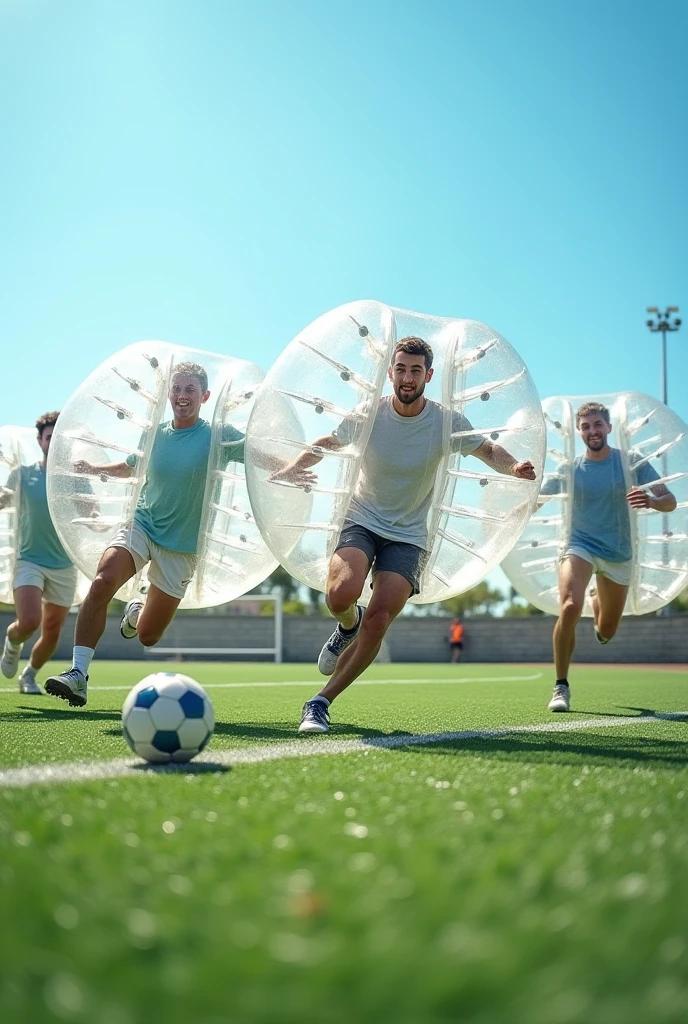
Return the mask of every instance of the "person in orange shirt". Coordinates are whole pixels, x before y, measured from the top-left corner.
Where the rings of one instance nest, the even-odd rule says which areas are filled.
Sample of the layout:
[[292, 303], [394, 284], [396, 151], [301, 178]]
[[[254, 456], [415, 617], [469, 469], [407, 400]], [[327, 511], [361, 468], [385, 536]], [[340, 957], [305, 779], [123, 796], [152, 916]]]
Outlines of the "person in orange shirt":
[[464, 627], [459, 617], [452, 620], [449, 629], [449, 640], [451, 652], [451, 663], [459, 663], [463, 649]]

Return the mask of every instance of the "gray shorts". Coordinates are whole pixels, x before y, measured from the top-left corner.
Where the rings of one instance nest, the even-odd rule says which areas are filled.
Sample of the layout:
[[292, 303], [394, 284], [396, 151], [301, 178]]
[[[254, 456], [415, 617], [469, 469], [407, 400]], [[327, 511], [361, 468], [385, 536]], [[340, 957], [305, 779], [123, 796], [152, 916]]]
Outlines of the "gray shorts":
[[335, 551], [348, 547], [354, 547], [364, 552], [373, 568], [373, 575], [379, 571], [395, 572], [406, 579], [412, 587], [412, 596], [420, 593], [420, 579], [427, 560], [427, 552], [418, 546], [385, 538], [361, 525], [345, 519]]

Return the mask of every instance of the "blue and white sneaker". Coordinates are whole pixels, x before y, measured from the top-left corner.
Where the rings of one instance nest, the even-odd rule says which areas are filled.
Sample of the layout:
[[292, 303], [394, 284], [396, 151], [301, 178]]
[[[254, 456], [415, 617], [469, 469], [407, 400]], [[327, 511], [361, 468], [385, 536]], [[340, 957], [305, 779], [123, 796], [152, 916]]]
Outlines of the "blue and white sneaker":
[[352, 631], [343, 632], [339, 624], [322, 648], [318, 660], [318, 670], [325, 675], [330, 675], [334, 672], [338, 659], [342, 652], [348, 648], [358, 635], [363, 615], [363, 608], [357, 605], [358, 621], [356, 626]]
[[306, 702], [303, 707], [301, 721], [298, 729], [299, 733], [325, 733], [329, 731], [329, 705], [323, 700], [315, 698]]
[[137, 636], [137, 624], [140, 613], [143, 607], [143, 601], [137, 599], [133, 599], [126, 604], [120, 624], [120, 632], [123, 638], [127, 639], [131, 639]]
[[63, 673], [48, 678], [45, 684], [45, 692], [51, 695], [68, 701], [71, 706], [83, 707], [87, 702], [87, 689], [88, 677], [75, 667]]

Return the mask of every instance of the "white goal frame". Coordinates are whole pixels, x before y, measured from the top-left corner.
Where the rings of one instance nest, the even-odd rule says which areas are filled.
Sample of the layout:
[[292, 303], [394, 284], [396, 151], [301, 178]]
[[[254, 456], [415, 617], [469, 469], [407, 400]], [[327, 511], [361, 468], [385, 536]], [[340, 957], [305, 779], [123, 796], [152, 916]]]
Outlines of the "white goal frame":
[[259, 654], [270, 655], [274, 663], [282, 663], [283, 657], [283, 603], [282, 596], [280, 592], [271, 594], [246, 595], [233, 599], [232, 604], [241, 603], [272, 602], [274, 606], [273, 622], [274, 624], [273, 647], [194, 647], [173, 646], [165, 647], [156, 646], [144, 648], [144, 654], [154, 658], [159, 655], [168, 655], [193, 658], [194, 655], [254, 655]]

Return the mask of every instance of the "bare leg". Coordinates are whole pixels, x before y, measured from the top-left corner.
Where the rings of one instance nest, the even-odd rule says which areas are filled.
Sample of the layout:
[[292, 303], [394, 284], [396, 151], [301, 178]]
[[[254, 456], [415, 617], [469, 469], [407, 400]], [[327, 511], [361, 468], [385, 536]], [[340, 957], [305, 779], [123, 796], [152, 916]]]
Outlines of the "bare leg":
[[326, 587], [326, 603], [331, 613], [344, 629], [354, 629], [358, 620], [356, 603], [361, 594], [370, 566], [368, 556], [359, 548], [345, 547], [334, 553], [330, 562]]
[[75, 631], [75, 645], [88, 648], [95, 649], [105, 629], [108, 604], [120, 587], [135, 574], [136, 570], [133, 558], [129, 551], [120, 547], [110, 547], [104, 553], [99, 563], [96, 576], [92, 583], [87, 595], [79, 610]]
[[41, 625], [41, 632], [39, 637], [32, 649], [29, 661], [31, 668], [37, 671], [49, 660], [55, 651], [63, 624], [70, 608], [44, 601]]
[[175, 614], [181, 599], [173, 597], [158, 589], [155, 585], [151, 585], [144, 606], [139, 615], [137, 623], [137, 633], [139, 641], [146, 647], [154, 645], [160, 640]]
[[402, 576], [397, 573], [385, 571], [376, 573], [374, 582], [372, 599], [364, 615], [359, 633], [355, 641], [340, 657], [333, 675], [319, 693], [330, 702], [359, 677], [364, 670], [372, 663], [379, 650], [383, 639], [389, 627], [411, 596], [412, 590], [410, 583]]
[[41, 624], [42, 610], [42, 592], [40, 588], [33, 586], [24, 586], [14, 589], [14, 597], [16, 618], [7, 629], [7, 636], [11, 643], [15, 645], [21, 644], [32, 635]]
[[603, 639], [610, 640], [616, 633], [624, 608], [628, 591], [628, 587], [619, 584], [600, 574], [597, 577], [597, 595], [593, 606], [595, 614], [595, 628]]
[[592, 564], [574, 555], [569, 555], [561, 562], [559, 574], [560, 613], [553, 632], [553, 649], [556, 678], [566, 680], [575, 644], [575, 630], [582, 611], [586, 588], [592, 574]]

